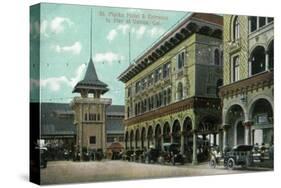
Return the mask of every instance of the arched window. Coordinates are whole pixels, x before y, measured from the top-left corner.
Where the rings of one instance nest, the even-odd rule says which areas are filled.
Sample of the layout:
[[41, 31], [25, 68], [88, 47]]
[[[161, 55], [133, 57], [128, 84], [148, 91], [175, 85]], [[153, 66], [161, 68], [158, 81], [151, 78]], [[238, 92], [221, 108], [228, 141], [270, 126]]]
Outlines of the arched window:
[[214, 52], [214, 61], [215, 65], [219, 65], [220, 63], [220, 58], [219, 51], [217, 48]]
[[236, 40], [240, 38], [240, 24], [238, 18], [238, 17], [237, 15], [234, 19], [233, 26], [233, 40]]
[[179, 69], [183, 68], [185, 59], [184, 60], [185, 56], [185, 52], [182, 52], [178, 54], [177, 57], [177, 61], [178, 69]]
[[260, 46], [257, 46], [252, 52], [250, 57], [251, 63], [251, 74], [254, 75], [258, 73], [262, 72], [266, 70], [265, 55], [265, 51], [264, 47]]
[[181, 82], [179, 82], [178, 85], [177, 89], [178, 99], [179, 100], [183, 98], [183, 86]]

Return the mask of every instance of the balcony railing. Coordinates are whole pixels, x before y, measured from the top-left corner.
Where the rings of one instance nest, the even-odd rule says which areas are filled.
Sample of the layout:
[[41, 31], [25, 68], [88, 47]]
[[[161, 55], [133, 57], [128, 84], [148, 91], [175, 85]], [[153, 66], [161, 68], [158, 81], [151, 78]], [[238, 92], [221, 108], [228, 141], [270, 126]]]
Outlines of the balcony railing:
[[253, 90], [258, 88], [266, 86], [273, 85], [273, 72], [271, 71], [267, 71], [262, 73], [261, 73], [242, 80], [220, 87], [220, 91], [219, 93], [221, 97], [230, 96], [249, 90]]
[[108, 98], [92, 98], [88, 97], [90, 98], [75, 97], [74, 98], [71, 103], [73, 104], [74, 103], [88, 103], [99, 104], [103, 104], [110, 105], [112, 103], [112, 99]]

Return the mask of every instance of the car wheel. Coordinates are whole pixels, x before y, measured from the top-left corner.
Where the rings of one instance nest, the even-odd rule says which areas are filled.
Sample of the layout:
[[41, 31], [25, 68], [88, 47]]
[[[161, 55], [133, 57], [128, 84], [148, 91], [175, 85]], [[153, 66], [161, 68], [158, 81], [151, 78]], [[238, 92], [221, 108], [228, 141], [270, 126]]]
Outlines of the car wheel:
[[209, 162], [209, 166], [212, 168], [216, 168], [216, 163], [215, 159], [211, 159]]
[[230, 158], [227, 163], [227, 167], [229, 170], [233, 170], [235, 165], [234, 159]]

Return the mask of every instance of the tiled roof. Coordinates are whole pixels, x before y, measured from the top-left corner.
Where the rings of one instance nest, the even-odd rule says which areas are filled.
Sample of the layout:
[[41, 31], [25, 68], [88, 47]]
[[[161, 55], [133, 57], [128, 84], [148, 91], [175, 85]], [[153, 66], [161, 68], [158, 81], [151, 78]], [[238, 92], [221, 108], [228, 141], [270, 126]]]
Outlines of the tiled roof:
[[[73, 113], [70, 108], [69, 104], [55, 103], [41, 103], [41, 135], [75, 135], [76, 131], [75, 127], [73, 123]], [[60, 114], [65, 114], [63, 113], [67, 114], [71, 113], [67, 116], [60, 116]]]
[[[71, 135], [76, 135], [76, 129], [73, 123], [73, 118], [74, 113], [71, 109], [69, 104], [63, 103], [41, 103], [41, 135], [46, 136], [51, 136], [58, 135], [62, 136]], [[124, 106], [120, 105], [111, 105], [106, 108], [106, 115], [107, 113], [106, 122], [106, 129], [107, 133], [112, 134], [122, 134], [124, 129], [123, 126], [123, 120], [122, 116], [124, 116]]]

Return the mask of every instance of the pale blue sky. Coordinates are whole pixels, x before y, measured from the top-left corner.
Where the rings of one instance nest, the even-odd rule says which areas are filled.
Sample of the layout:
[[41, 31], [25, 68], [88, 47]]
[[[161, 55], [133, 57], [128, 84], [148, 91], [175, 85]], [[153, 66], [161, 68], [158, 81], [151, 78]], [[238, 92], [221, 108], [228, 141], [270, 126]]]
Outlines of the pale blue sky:
[[[83, 78], [86, 66], [89, 61], [90, 55], [90, 21], [91, 7], [93, 12], [93, 57], [98, 76], [100, 80], [108, 84], [110, 90], [103, 97], [112, 99], [113, 104], [124, 104], [124, 84], [117, 80], [118, 75], [128, 67], [128, 33], [131, 32], [131, 58], [132, 60], [153, 43], [158, 38], [188, 13], [184, 12], [133, 9], [88, 6], [56, 4], [42, 4], [41, 9], [40, 29], [38, 29], [38, 23], [32, 17], [37, 15], [31, 14], [31, 44], [33, 39], [32, 36], [40, 31], [40, 78], [41, 102], [69, 102], [71, 98], [79, 94], [72, 94], [72, 90], [74, 85]], [[132, 22], [132, 16], [140, 16], [138, 20], [147, 21], [147, 23], [134, 23], [128, 24], [125, 22], [129, 17]], [[33, 84], [31, 88], [31, 98], [33, 93], [37, 88], [38, 84]], [[119, 20], [124, 22], [113, 23], [113, 16]], [[111, 23], [106, 22], [106, 18], [110, 19]], [[101, 16], [100, 12], [104, 12], [105, 16]], [[31, 56], [31, 63], [35, 62]], [[151, 16], [156, 16], [153, 20]], [[143, 14], [146, 18], [142, 19]], [[119, 13], [124, 15], [117, 15]]]

